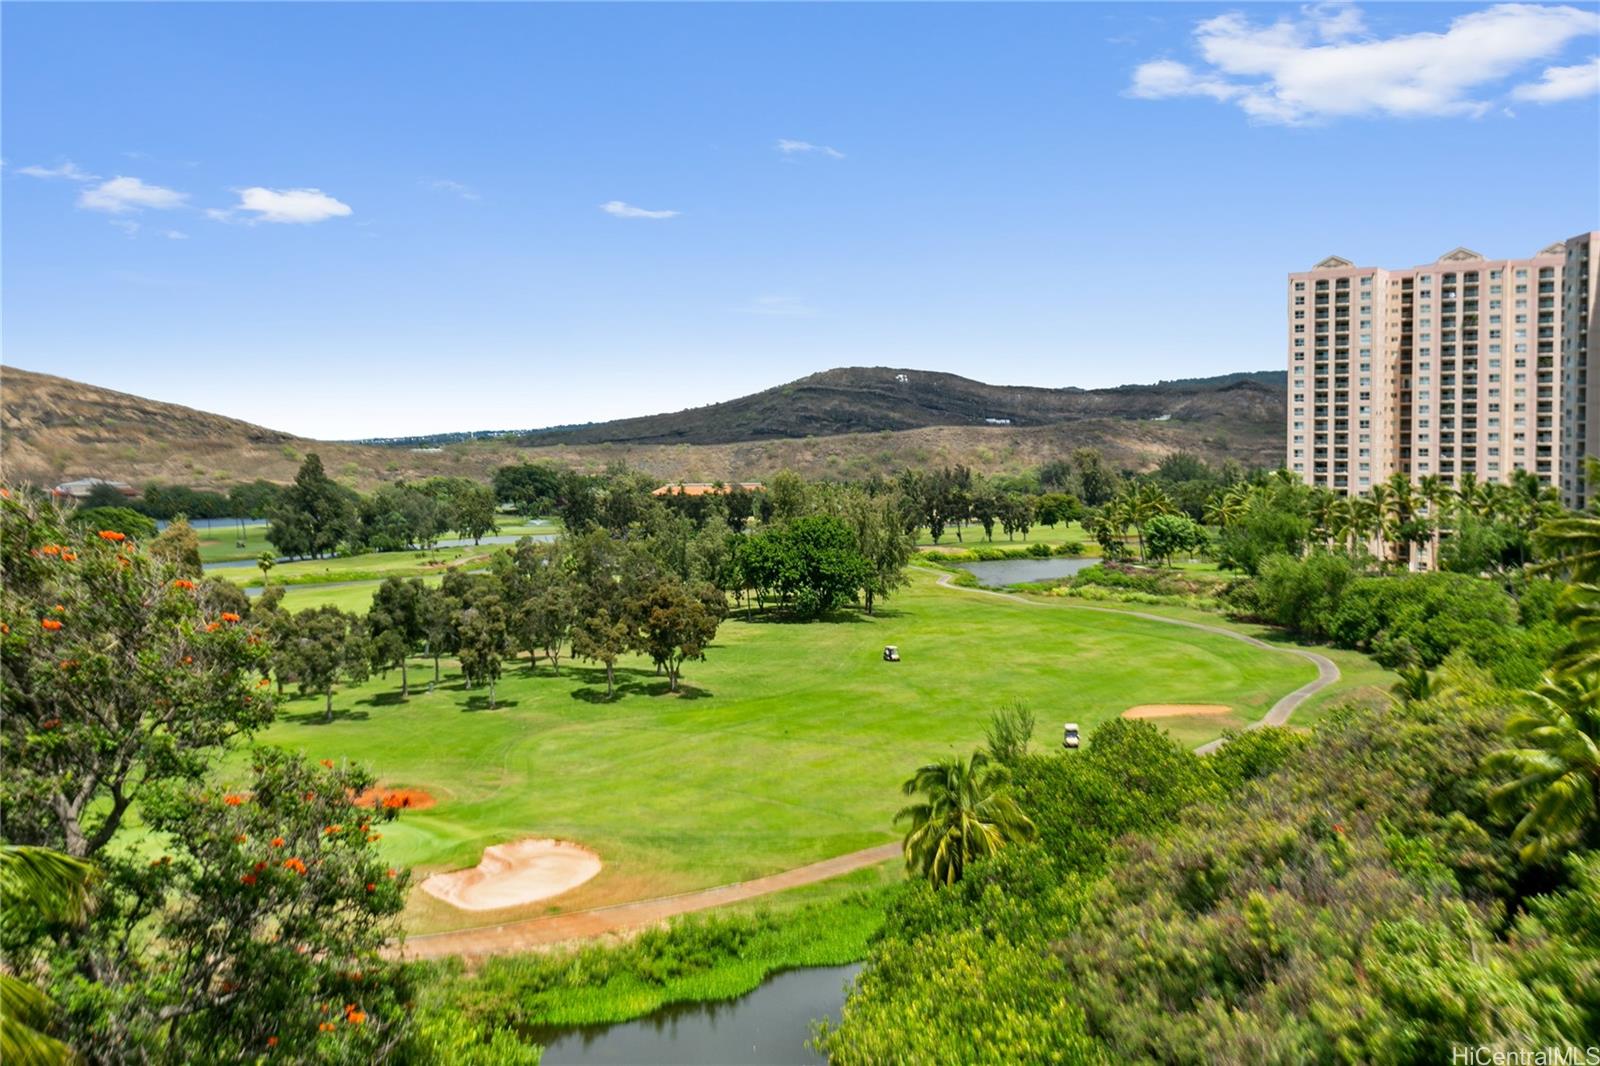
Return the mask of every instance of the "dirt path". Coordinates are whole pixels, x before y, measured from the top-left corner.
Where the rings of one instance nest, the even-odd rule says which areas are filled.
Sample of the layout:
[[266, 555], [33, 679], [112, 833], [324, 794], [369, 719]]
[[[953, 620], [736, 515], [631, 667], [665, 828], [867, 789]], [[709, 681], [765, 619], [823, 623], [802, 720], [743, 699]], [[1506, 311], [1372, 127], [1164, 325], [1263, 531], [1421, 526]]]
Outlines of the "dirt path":
[[756, 879], [672, 896], [637, 901], [492, 926], [408, 937], [402, 950], [405, 958], [424, 959], [453, 955], [468, 959], [528, 951], [564, 941], [587, 939], [654, 924], [671, 917], [735, 903], [832, 878], [901, 857], [901, 844], [892, 842]]
[[[566, 941], [590, 939], [651, 925], [679, 915], [710, 909], [829, 879], [901, 857], [901, 844], [891, 843], [839, 856], [757, 879], [671, 896], [648, 899], [490, 926], [408, 937], [402, 950], [405, 958], [426, 959], [454, 955], [469, 961], [488, 956], [524, 952]], [[1263, 717], [1245, 728], [1282, 725], [1306, 698], [1340, 679], [1339, 669], [1331, 660], [1314, 652], [1280, 647], [1223, 627], [1142, 612], [1067, 603], [1071, 609], [1132, 616], [1151, 621], [1195, 629], [1247, 643], [1266, 650], [1299, 656], [1317, 665], [1319, 677], [1277, 701]], [[937, 583], [942, 587], [1033, 606], [1045, 606], [1044, 602], [995, 590], [965, 588], [951, 584], [951, 574], [944, 574]], [[1202, 755], [1217, 749], [1222, 743], [1220, 738], [1196, 749]]]
[[[1267, 650], [1302, 657], [1317, 666], [1318, 677], [1278, 700], [1263, 717], [1245, 727], [1251, 729], [1285, 724], [1295, 709], [1312, 695], [1340, 679], [1340, 670], [1330, 659], [1317, 653], [1295, 648], [1281, 647], [1224, 627], [1137, 611], [1092, 606], [1075, 603], [1064, 603], [1071, 609], [1132, 616], [1151, 621], [1186, 627], [1230, 638]], [[981, 595], [986, 595], [1032, 606], [1047, 606], [1043, 601], [991, 589], [965, 588], [951, 583], [953, 575], [946, 573], [938, 581], [938, 586]], [[1221, 746], [1224, 741], [1220, 738], [1194, 749], [1201, 754], [1209, 754]]]

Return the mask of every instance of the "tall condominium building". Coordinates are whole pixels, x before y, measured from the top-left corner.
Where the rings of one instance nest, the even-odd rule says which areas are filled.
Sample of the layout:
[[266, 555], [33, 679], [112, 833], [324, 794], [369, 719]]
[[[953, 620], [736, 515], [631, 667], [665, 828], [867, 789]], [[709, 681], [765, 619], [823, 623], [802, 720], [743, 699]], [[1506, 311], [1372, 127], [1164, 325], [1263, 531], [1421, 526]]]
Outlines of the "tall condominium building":
[[1453, 484], [1470, 472], [1480, 481], [1503, 481], [1519, 468], [1558, 488], [1565, 505], [1581, 508], [1600, 486], [1585, 486], [1583, 457], [1600, 455], [1600, 362], [1595, 357], [1600, 233], [1589, 232], [1549, 246], [1530, 258], [1493, 260], [1459, 247], [1431, 264], [1399, 270], [1359, 266], [1335, 255], [1288, 277], [1288, 352], [1289, 384], [1287, 466], [1306, 482], [1360, 495], [1398, 471], [1414, 481], [1431, 474]]

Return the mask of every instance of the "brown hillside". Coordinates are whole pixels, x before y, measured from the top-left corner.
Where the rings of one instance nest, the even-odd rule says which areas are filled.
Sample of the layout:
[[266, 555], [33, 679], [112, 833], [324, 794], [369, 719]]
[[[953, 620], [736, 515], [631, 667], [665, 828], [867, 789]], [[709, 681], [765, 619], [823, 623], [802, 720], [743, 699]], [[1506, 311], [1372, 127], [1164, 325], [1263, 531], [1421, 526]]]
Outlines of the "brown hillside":
[[1249, 465], [1277, 465], [1282, 455], [1281, 395], [1275, 403], [1252, 388], [1236, 399], [1187, 398], [1190, 406], [1220, 402], [1221, 409], [1163, 421], [1130, 417], [1090, 417], [1041, 425], [936, 425], [910, 429], [704, 444], [555, 442], [533, 447], [507, 439], [447, 445], [439, 451], [313, 441], [232, 419], [25, 370], [0, 367], [0, 465], [7, 479], [46, 485], [77, 477], [101, 477], [139, 484], [156, 481], [222, 489], [257, 478], [290, 481], [306, 451], [318, 451], [331, 475], [364, 491], [385, 482], [444, 474], [484, 477], [506, 462], [543, 460], [595, 471], [618, 460], [668, 481], [758, 480], [786, 467], [810, 476], [839, 478], [894, 473], [908, 465], [966, 464], [981, 472], [1017, 472], [1080, 447], [1098, 447], [1114, 467], [1144, 469], [1174, 450], [1191, 450], [1215, 461], [1230, 457]]

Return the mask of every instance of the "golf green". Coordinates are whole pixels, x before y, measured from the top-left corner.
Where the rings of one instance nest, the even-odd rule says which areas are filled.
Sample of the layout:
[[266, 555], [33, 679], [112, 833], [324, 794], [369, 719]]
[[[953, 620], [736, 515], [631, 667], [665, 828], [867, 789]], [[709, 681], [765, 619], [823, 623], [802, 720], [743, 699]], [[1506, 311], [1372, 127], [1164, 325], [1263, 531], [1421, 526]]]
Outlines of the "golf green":
[[[485, 846], [533, 836], [574, 840], [600, 853], [602, 874], [556, 901], [561, 910], [678, 892], [755, 877], [892, 840], [900, 784], [919, 764], [981, 745], [988, 713], [1011, 700], [1024, 702], [1038, 717], [1037, 745], [1058, 744], [1062, 721], [1077, 721], [1085, 732], [1139, 703], [1227, 703], [1238, 720], [1255, 720], [1278, 698], [1315, 676], [1307, 661], [1201, 631], [1056, 603], [1024, 604], [935, 586], [935, 574], [912, 567], [912, 581], [873, 617], [852, 613], [833, 623], [792, 624], [729, 618], [705, 662], [689, 662], [678, 696], [640, 659], [619, 665], [619, 696], [606, 702], [603, 671], [589, 664], [562, 662], [560, 676], [522, 660], [508, 664], [492, 711], [483, 690], [466, 690], [448, 662], [442, 686], [427, 694], [432, 667], [417, 659], [411, 667], [412, 698], [402, 703], [398, 673], [336, 692], [334, 721], [324, 723], [320, 697], [288, 699], [264, 739], [317, 757], [364, 761], [388, 784], [425, 789], [439, 801], [384, 830], [389, 856], [424, 872], [474, 865]], [[551, 903], [466, 915], [415, 891], [407, 924], [418, 930], [466, 926], [550, 912]], [[1217, 734], [1221, 723], [1185, 722], [1183, 738], [1191, 743]], [[886, 644], [898, 645], [903, 661], [883, 662]]]

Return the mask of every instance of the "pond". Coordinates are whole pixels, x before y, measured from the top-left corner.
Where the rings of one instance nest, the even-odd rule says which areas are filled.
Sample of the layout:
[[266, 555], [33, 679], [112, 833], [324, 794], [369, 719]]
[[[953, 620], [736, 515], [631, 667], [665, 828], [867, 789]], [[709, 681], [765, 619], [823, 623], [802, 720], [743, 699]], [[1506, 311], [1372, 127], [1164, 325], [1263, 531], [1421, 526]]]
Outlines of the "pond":
[[746, 995], [731, 1001], [674, 1005], [630, 1022], [555, 1031], [538, 1036], [546, 1045], [541, 1066], [565, 1066], [569, 1064], [736, 1064], [752, 1066], [826, 1063], [826, 1058], [806, 1045], [814, 1018], [837, 1017], [845, 998], [845, 986], [861, 968], [859, 963], [845, 966], [805, 968], [777, 974]]
[[1072, 576], [1085, 569], [1099, 564], [1101, 560], [1097, 558], [1054, 557], [1050, 558], [1025, 558], [956, 564], [975, 575], [982, 585], [994, 587]]

